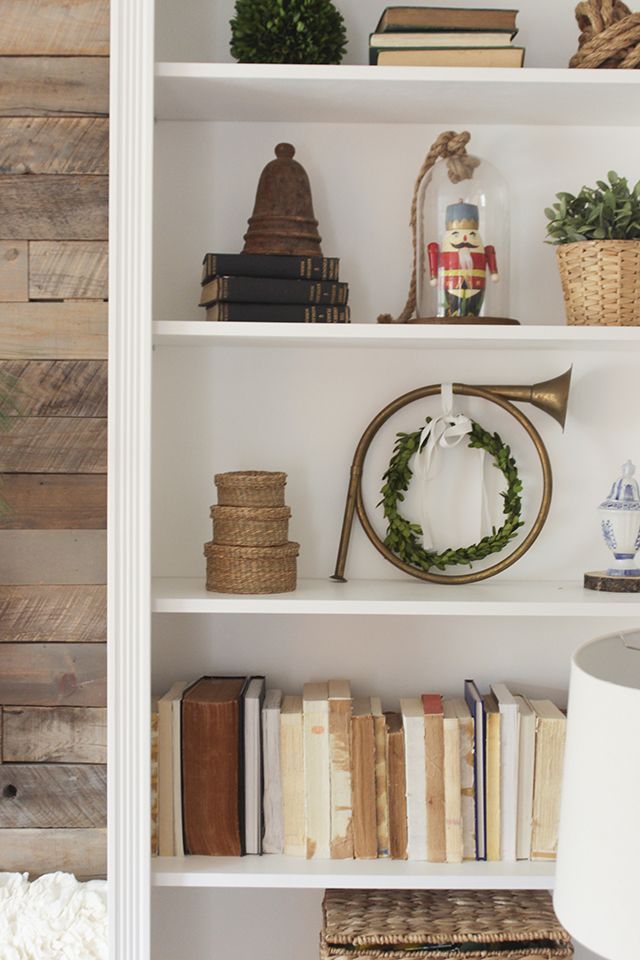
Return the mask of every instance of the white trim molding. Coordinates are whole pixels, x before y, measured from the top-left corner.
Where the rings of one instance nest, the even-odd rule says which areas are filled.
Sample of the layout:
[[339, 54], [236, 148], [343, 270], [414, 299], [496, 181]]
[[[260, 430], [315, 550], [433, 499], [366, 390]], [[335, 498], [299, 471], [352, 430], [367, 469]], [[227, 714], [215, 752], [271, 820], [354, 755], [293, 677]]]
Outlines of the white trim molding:
[[149, 535], [151, 352], [151, 262], [153, 140], [154, 0], [111, 0], [109, 287], [108, 604], [108, 818], [109, 960], [147, 960], [150, 955], [150, 818], [149, 814], [150, 726], [150, 539]]

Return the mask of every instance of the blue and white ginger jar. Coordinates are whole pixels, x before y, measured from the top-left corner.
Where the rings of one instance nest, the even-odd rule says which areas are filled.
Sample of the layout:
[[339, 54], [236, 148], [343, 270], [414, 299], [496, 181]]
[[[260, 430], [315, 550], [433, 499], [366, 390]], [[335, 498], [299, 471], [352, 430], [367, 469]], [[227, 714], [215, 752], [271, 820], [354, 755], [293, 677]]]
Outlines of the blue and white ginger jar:
[[640, 548], [640, 490], [638, 482], [634, 477], [636, 467], [630, 460], [622, 466], [622, 475], [613, 484], [607, 498], [600, 505], [598, 509], [601, 519], [601, 526], [605, 543], [613, 553], [614, 559], [606, 573], [613, 576], [640, 576], [640, 571], [635, 562], [636, 554]]

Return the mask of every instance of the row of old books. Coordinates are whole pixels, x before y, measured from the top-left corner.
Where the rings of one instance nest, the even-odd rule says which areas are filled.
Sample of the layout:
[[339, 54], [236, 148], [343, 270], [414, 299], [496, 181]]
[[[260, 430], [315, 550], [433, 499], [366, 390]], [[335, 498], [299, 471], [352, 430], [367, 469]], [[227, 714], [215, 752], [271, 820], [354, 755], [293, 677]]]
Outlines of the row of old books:
[[178, 682], [158, 701], [157, 796], [154, 806], [158, 828], [154, 851], [164, 855], [198, 854], [220, 856], [267, 853], [312, 858], [390, 858], [439, 862], [477, 860], [555, 860], [566, 716], [550, 701], [517, 696], [504, 682], [493, 685], [490, 693], [482, 696], [473, 680], [465, 681], [464, 697], [444, 699], [437, 693], [401, 699], [398, 712], [383, 712], [379, 697], [353, 698], [348, 680], [304, 684], [302, 695], [283, 695], [278, 689], [266, 689], [264, 677], [203, 677], [194, 683]]
[[407, 7], [387, 7], [380, 18], [374, 33], [370, 35], [370, 63], [379, 65], [469, 67], [523, 67], [525, 48], [511, 46], [517, 31], [515, 24], [518, 11], [514, 10], [449, 7], [411, 6]]
[[200, 306], [206, 309], [206, 320], [238, 322], [287, 322], [350, 323], [350, 309], [348, 305], [349, 285], [339, 280], [339, 259], [319, 256], [293, 256], [262, 254], [219, 254], [207, 253], [203, 261]]

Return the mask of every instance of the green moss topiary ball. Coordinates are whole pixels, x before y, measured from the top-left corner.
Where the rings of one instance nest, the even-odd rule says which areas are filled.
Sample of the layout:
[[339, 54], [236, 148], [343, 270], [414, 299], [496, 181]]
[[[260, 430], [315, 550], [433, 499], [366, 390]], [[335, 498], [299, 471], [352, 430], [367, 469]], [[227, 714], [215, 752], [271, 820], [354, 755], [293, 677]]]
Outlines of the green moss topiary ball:
[[330, 0], [236, 0], [235, 15], [231, 22], [232, 38], [230, 51], [238, 61], [260, 63], [284, 63], [337, 64], [342, 60], [346, 47], [346, 32], [342, 15]]

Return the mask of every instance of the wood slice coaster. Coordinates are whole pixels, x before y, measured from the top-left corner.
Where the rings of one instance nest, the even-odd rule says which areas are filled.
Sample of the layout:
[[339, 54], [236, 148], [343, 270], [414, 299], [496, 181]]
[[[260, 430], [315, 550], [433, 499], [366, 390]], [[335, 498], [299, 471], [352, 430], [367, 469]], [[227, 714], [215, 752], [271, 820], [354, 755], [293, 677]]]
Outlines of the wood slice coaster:
[[613, 576], [604, 571], [584, 573], [584, 587], [592, 590], [605, 592], [628, 593], [640, 592], [640, 576]]
[[419, 317], [410, 319], [407, 323], [412, 324], [433, 324], [456, 325], [520, 325], [520, 321], [512, 318], [503, 317], [475, 316], [467, 317]]

